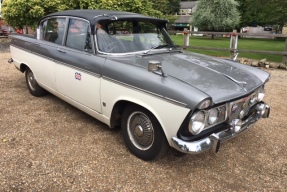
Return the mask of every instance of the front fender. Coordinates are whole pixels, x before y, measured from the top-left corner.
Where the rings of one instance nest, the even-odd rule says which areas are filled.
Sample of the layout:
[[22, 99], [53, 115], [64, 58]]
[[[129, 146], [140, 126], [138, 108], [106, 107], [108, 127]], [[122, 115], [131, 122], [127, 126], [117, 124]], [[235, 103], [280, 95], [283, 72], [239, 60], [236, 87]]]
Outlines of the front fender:
[[103, 106], [103, 115], [110, 119], [112, 114], [113, 109], [116, 103], [122, 101], [134, 103], [145, 108], [151, 112], [157, 119], [162, 127], [168, 141], [171, 145], [171, 138], [176, 136], [178, 130], [185, 118], [188, 113], [191, 110], [187, 108], [182, 104], [176, 102], [172, 102], [166, 98], [160, 97], [151, 93], [150, 94], [139, 90], [134, 89], [131, 87], [126, 86], [116, 83], [110, 79], [104, 78], [101, 83], [101, 99]]

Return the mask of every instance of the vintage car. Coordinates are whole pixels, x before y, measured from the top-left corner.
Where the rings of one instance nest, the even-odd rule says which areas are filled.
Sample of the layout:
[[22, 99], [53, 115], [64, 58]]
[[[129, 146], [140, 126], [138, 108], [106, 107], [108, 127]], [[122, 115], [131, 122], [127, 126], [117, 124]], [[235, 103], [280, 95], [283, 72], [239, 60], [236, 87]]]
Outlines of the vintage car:
[[132, 154], [146, 161], [156, 159], [163, 156], [169, 149], [174, 149], [180, 153], [197, 154], [213, 148], [217, 152], [220, 147], [220, 143], [236, 136], [247, 129], [258, 120], [269, 116], [270, 107], [262, 101], [265, 94], [265, 84], [271, 76], [263, 70], [240, 64], [231, 60], [222, 59], [189, 52], [184, 52], [175, 45], [168, 34], [166, 28], [167, 20], [155, 18], [134, 13], [102, 10], [68, 10], [47, 15], [39, 21], [35, 37], [20, 35], [13, 35], [10, 48], [12, 57], [9, 61], [25, 74], [28, 90], [36, 97], [45, 95], [47, 91], [53, 94], [113, 128], [121, 127], [123, 138], [127, 147]]

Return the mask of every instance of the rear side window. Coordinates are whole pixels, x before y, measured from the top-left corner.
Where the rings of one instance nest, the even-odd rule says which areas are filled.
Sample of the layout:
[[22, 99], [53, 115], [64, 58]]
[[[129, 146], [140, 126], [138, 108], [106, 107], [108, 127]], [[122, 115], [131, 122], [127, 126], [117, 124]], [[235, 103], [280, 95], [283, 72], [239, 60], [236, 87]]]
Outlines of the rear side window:
[[65, 23], [66, 19], [64, 18], [50, 18], [52, 19], [48, 19], [42, 23], [42, 36], [43, 40], [44, 40], [61, 45], [62, 45], [64, 33], [65, 27]]
[[66, 47], [69, 47], [78, 50], [88, 52], [92, 52], [92, 47], [91, 38], [90, 27], [88, 22], [84, 20], [76, 19], [70, 19], [69, 22], [67, 36], [66, 43]]

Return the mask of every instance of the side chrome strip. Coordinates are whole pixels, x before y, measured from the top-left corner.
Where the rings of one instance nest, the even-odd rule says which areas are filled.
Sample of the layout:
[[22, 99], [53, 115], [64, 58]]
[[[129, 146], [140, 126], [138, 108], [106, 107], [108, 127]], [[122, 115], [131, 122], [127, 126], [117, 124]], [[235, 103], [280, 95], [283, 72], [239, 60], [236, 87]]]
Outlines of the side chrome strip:
[[174, 100], [170, 98], [165, 97], [161, 95], [155, 93], [142, 89], [139, 88], [122, 82], [116, 80], [105, 76], [101, 77], [105, 80], [112, 82], [125, 87], [136, 90], [137, 91], [139, 91], [146, 94], [151, 95], [158, 98], [168, 102], [182, 107], [186, 107], [187, 105], [187, 104]]
[[99, 74], [95, 73], [91, 71], [85, 70], [87, 69], [77, 67], [63, 62], [61, 62], [57, 60], [53, 59], [50, 57], [44, 56], [46, 55], [39, 54], [35, 52], [33, 52], [24, 48], [14, 45], [10, 45], [10, 46], [15, 47], [24, 51], [26, 51], [32, 54], [42, 57], [46, 59], [54, 62], [61, 65], [77, 70], [82, 71], [80, 72], [84, 72], [93, 76], [100, 78], [102, 76]]
[[86, 73], [95, 77], [100, 78], [101, 76], [101, 75], [87, 70], [82, 68], [77, 67], [63, 62], [57, 61], [55, 61], [56, 63], [67, 67], [70, 68], [81, 71], [82, 72]]
[[40, 56], [48, 60], [56, 62], [55, 61], [55, 60], [51, 58], [37, 53], [33, 52], [30, 50], [26, 49], [22, 47], [16, 46], [18, 45], [11, 44], [10, 46], [17, 48], [30, 53], [35, 55]]
[[146, 90], [144, 90], [134, 86], [121, 82], [108, 77], [104, 76], [103, 77], [99, 74], [97, 74], [79, 67], [73, 66], [69, 64], [62, 62], [56, 60], [42, 55], [23, 48], [15, 45], [10, 45], [15, 47], [28, 52], [35, 55], [40, 56], [61, 65], [67, 66], [67, 67], [82, 71], [98, 78], [102, 77], [102, 78], [109, 81], [123, 86], [126, 87], [142, 92], [153, 96], [168, 102], [182, 107], [186, 107], [188, 105], [185, 103], [183, 103], [163, 96]]

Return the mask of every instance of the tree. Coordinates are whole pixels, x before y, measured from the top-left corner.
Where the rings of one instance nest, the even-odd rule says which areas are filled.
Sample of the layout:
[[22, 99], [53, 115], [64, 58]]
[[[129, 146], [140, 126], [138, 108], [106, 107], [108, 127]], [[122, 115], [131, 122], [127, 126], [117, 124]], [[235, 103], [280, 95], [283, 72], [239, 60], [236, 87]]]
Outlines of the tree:
[[122, 11], [133, 12], [142, 14], [156, 17], [160, 17], [163, 15], [162, 12], [153, 9], [151, 0], [120, 0], [122, 1], [116, 0], [108, 0], [110, 1], [104, 0], [95, 0], [95, 4], [97, 5], [97, 9], [102, 9], [115, 10]]
[[60, 6], [60, 1], [58, 0], [51, 1], [49, 0], [4, 0], [2, 6], [2, 15], [4, 20], [12, 26], [21, 29], [25, 26], [29, 26], [33, 28], [35, 28], [36, 24], [38, 21], [38, 19], [45, 15], [45, 14], [57, 11]]
[[285, 0], [271, 0], [267, 1], [257, 0], [237, 0], [240, 6], [239, 5], [239, 10], [241, 14], [241, 19], [240, 26], [242, 27], [246, 26], [267, 25], [265, 24], [272, 25], [280, 25], [282, 28], [287, 21], [287, 13], [286, 9], [287, 5], [287, 1]]
[[12, 26], [18, 28], [22, 29], [25, 25], [35, 29], [37, 23], [40, 18], [47, 14], [59, 11], [73, 9], [103, 9], [124, 11], [133, 12], [157, 17], [161, 17], [163, 14], [159, 11], [153, 9], [151, 0], [120, 0], [122, 1], [114, 0], [58, 0], [5, 0], [3, 3], [3, 7], [2, 11], [3, 15], [3, 19]]
[[237, 9], [238, 4], [236, 1], [232, 0], [199, 0], [197, 9], [193, 15], [192, 16], [191, 23], [192, 25], [197, 27], [202, 31], [230, 31], [236, 27], [239, 24], [240, 20], [240, 15]]
[[149, 0], [153, 3], [152, 4], [153, 9], [161, 11], [164, 15], [169, 15], [167, 14], [168, 10], [168, 6], [169, 0]]
[[182, 1], [178, 0], [169, 0], [168, 12], [166, 13], [171, 14], [172, 14], [172, 15], [177, 13], [179, 12], [181, 7], [180, 2]]
[[174, 15], [174, 14], [179, 12], [180, 8], [180, 0], [151, 0], [153, 4], [153, 8], [156, 10], [160, 11], [165, 15]]

